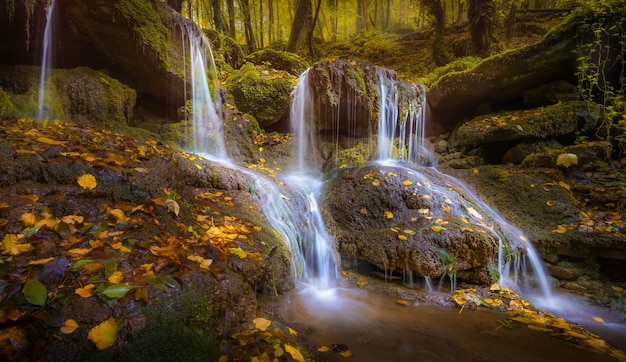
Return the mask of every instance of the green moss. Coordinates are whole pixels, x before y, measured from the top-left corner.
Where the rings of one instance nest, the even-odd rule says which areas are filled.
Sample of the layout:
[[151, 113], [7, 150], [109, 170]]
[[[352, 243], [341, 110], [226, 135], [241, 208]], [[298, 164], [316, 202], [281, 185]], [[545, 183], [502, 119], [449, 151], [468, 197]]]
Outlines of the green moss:
[[297, 54], [267, 48], [251, 54], [245, 58], [246, 60], [257, 65], [265, 65], [272, 68], [285, 71], [295, 76], [297, 76], [303, 72], [308, 68], [308, 63]]
[[420, 79], [419, 82], [423, 84], [427, 87], [431, 86], [433, 84], [441, 78], [446, 75], [452, 73], [458, 73], [468, 71], [474, 68], [478, 64], [479, 64], [482, 58], [473, 57], [469, 56], [465, 57], [459, 58], [449, 63], [444, 66], [439, 67], [434, 70], [425, 77]]
[[170, 46], [169, 31], [163, 23], [161, 16], [152, 3], [146, 0], [118, 0], [115, 6], [118, 11], [124, 16], [129, 23], [135, 23], [134, 30], [141, 45], [152, 49], [158, 56], [161, 61], [166, 65], [166, 69], [170, 69]]
[[237, 107], [240, 111], [251, 114], [259, 123], [262, 127], [275, 122], [288, 106], [290, 94], [297, 80], [296, 77], [285, 72], [257, 66], [247, 63], [238, 70], [233, 72], [226, 78], [225, 83], [227, 88], [230, 92]]
[[1, 88], [0, 89], [0, 117], [11, 117], [15, 116], [16, 112], [16, 110], [12, 100], [11, 99], [10, 95]]

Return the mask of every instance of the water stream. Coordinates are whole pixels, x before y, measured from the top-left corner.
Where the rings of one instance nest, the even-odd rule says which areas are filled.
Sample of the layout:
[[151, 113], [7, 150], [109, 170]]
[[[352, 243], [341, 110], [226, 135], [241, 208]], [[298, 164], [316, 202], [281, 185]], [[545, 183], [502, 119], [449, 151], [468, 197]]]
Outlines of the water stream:
[[44, 33], [42, 48], [42, 57], [40, 73], [38, 99], [38, 110], [37, 119], [42, 120], [47, 116], [45, 110], [45, 95], [46, 89], [45, 84], [48, 77], [48, 72], [52, 66], [52, 47], [53, 27], [55, 0], [50, 0], [46, 7], [46, 23]]

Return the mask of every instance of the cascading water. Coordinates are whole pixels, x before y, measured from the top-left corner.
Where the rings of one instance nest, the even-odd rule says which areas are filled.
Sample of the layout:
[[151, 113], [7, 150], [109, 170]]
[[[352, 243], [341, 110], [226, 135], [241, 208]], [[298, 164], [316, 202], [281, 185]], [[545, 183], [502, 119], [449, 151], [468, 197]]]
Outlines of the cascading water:
[[[507, 244], [520, 245], [525, 251], [534, 273], [535, 282], [538, 286], [544, 299], [550, 299], [553, 293], [542, 260], [532, 245], [520, 230], [508, 222], [480, 198], [462, 182], [433, 168], [429, 168], [429, 172], [436, 172], [436, 178], [444, 180], [446, 187], [437, 187], [427, 176], [426, 172], [418, 174], [418, 182], [429, 186], [431, 192], [443, 197], [452, 205], [456, 205], [462, 217], [481, 229], [486, 230], [498, 240], [498, 271], [501, 283], [517, 289], [526, 289], [531, 286], [526, 275], [522, 275], [523, 260], [514, 255], [509, 258], [505, 257]], [[400, 162], [406, 162], [418, 165], [436, 164], [434, 158], [425, 146], [425, 110], [426, 100], [424, 86], [400, 87], [400, 82], [388, 78], [386, 70], [377, 68], [380, 94], [378, 136], [378, 162], [384, 164], [394, 163], [395, 167], [404, 167]], [[488, 215], [482, 216], [474, 208], [479, 208]], [[419, 165], [409, 169], [413, 172], [419, 172]], [[490, 220], [491, 225], [487, 224], [484, 219]], [[454, 289], [454, 280], [452, 280], [452, 289]]]
[[378, 160], [387, 160], [391, 159], [415, 163], [425, 163], [432, 160], [423, 158], [431, 155], [426, 150], [424, 143], [425, 125], [425, 96], [426, 92], [424, 86], [412, 83], [400, 82], [389, 77], [385, 68], [377, 68], [378, 86], [380, 98], [379, 109], [378, 138]]
[[[194, 153], [209, 155], [219, 159], [224, 159], [228, 158], [224, 139], [221, 113], [221, 101], [217, 81], [217, 72], [211, 46], [205, 35], [194, 26], [187, 22], [180, 24], [183, 41], [183, 51], [185, 51], [185, 34], [187, 39], [188, 47], [189, 64], [189, 68], [185, 68], [185, 76], [191, 84], [192, 106], [191, 114], [193, 124], [191, 142]], [[209, 82], [213, 83], [213, 95]]]
[[44, 31], [42, 50], [42, 57], [39, 83], [38, 104], [38, 111], [37, 118], [42, 121], [45, 117], [45, 85], [48, 75], [48, 71], [51, 67], [51, 61], [53, 29], [53, 17], [55, 4], [55, 0], [50, 0], [46, 8], [46, 23]]

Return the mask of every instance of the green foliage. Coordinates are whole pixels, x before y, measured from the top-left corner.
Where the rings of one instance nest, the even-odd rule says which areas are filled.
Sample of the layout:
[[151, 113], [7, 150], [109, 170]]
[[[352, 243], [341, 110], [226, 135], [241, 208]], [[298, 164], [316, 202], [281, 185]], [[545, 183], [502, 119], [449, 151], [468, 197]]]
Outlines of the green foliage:
[[42, 283], [37, 280], [33, 279], [29, 279], [25, 284], [23, 289], [23, 293], [27, 301], [33, 305], [42, 306], [44, 305], [47, 299], [47, 291], [45, 287]]
[[10, 117], [14, 115], [15, 113], [15, 107], [10, 97], [10, 95], [1, 88], [0, 89], [0, 118], [3, 117]]
[[[596, 102], [603, 106], [604, 114], [603, 121], [596, 133], [599, 137], [616, 145], [622, 155], [626, 153], [626, 104], [624, 84], [626, 79], [626, 11], [623, 6], [623, 2], [614, 0], [602, 0], [599, 5], [597, 1], [581, 1], [574, 18], [577, 29], [578, 56], [578, 69], [576, 74], [578, 78], [578, 88], [582, 98], [589, 104]], [[580, 13], [589, 15], [583, 18]]]
[[424, 78], [420, 79], [421, 83], [428, 87], [435, 83], [437, 81], [444, 76], [450, 73], [457, 72], [462, 72], [470, 70], [474, 68], [483, 59], [476, 57], [462, 57], [455, 60], [441, 67], [436, 68], [434, 71], [429, 74]]
[[440, 249], [440, 260], [444, 268], [446, 275], [451, 278], [455, 277], [457, 272], [457, 261], [455, 256], [451, 254], [445, 249]]
[[245, 58], [246, 60], [257, 65], [266, 65], [274, 69], [286, 71], [292, 75], [297, 76], [306, 70], [308, 63], [297, 54], [267, 48], [251, 54]]
[[169, 32], [165, 26], [158, 12], [151, 3], [145, 0], [119, 0], [114, 7], [124, 16], [129, 23], [135, 23], [134, 29], [137, 35], [139, 41], [142, 46], [151, 48], [158, 56], [161, 61], [169, 68], [170, 49], [168, 36]]

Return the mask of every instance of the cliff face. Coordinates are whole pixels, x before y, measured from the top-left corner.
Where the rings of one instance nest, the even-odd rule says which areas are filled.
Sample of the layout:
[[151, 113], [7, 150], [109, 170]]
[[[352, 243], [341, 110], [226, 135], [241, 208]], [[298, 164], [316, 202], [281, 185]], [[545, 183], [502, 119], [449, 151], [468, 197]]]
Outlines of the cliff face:
[[[149, 104], [152, 109], [156, 107], [172, 120], [177, 120], [176, 109], [184, 103], [185, 86], [181, 28], [194, 25], [163, 3], [155, 0], [130, 1], [126, 0], [107, 1], [99, 0], [86, 2], [77, 0], [56, 0], [52, 14], [52, 42], [51, 67], [56, 68], [70, 68], [85, 66], [95, 69], [105, 69], [109, 74], [137, 91], [139, 104]], [[0, 51], [7, 56], [0, 57], [0, 63], [10, 65], [41, 65], [42, 52], [47, 8], [46, 1], [36, 1], [31, 9], [20, 3], [2, 0], [0, 7], [11, 10], [0, 14]]]

